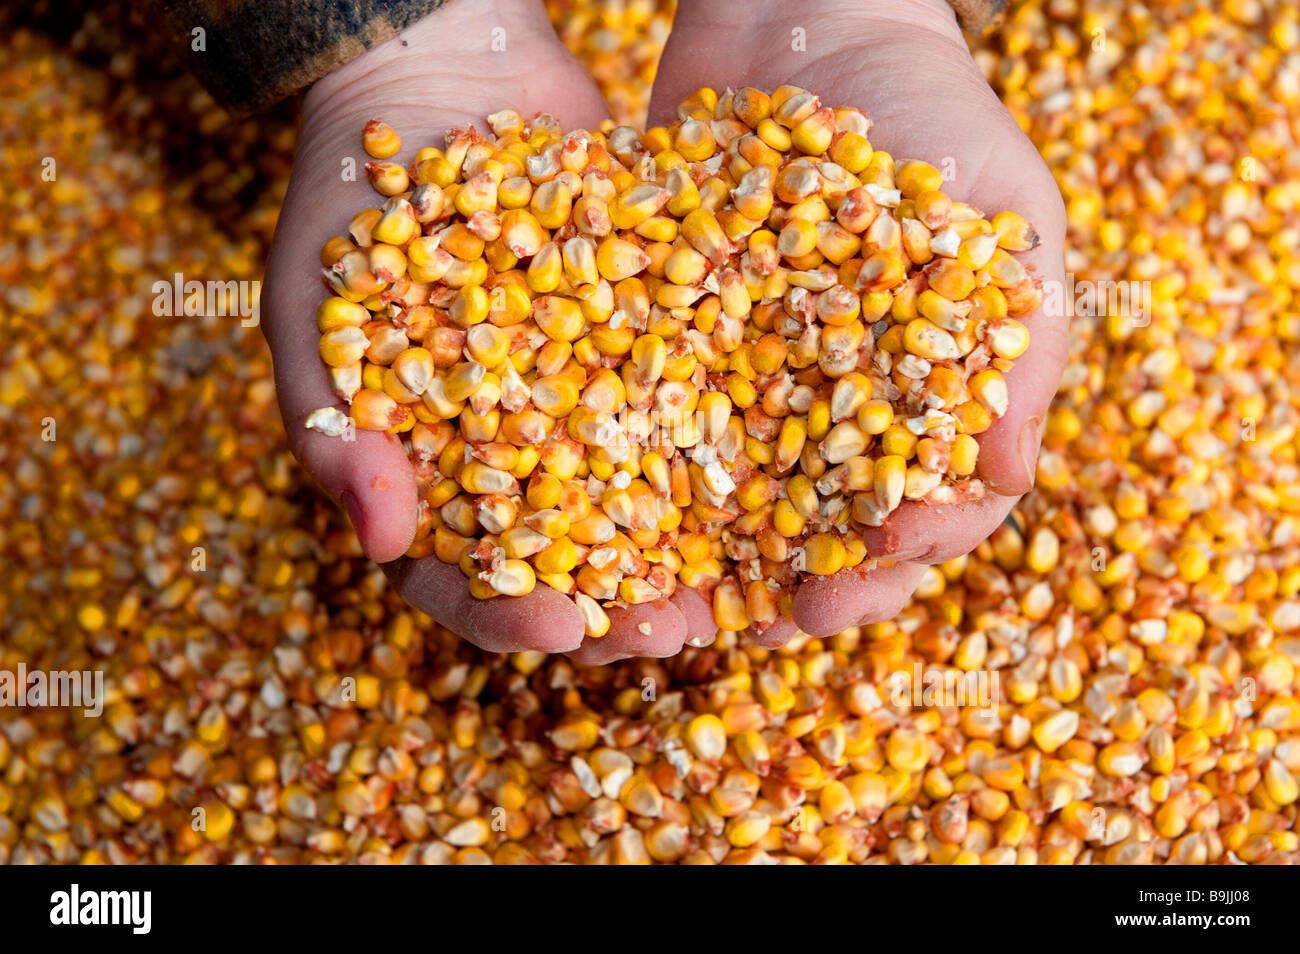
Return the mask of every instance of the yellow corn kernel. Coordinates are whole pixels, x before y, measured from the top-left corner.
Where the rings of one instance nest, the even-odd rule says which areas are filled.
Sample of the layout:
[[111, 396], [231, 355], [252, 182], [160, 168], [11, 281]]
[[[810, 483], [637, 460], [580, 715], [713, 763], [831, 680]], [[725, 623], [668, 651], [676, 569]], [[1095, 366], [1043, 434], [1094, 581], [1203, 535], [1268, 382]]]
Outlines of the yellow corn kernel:
[[991, 224], [998, 237], [998, 246], [1009, 251], [1020, 252], [1031, 250], [1040, 244], [1039, 236], [1026, 220], [1015, 212], [1003, 211], [994, 216]]
[[363, 133], [362, 141], [363, 147], [368, 154], [377, 159], [387, 159], [395, 155], [401, 149], [401, 139], [395, 129], [380, 119], [372, 119], [366, 123]]
[[722, 631], [740, 631], [748, 627], [750, 621], [746, 611], [744, 596], [739, 584], [733, 579], [725, 579], [714, 589], [713, 600], [713, 611], [715, 623]]
[[821, 576], [834, 574], [843, 568], [847, 554], [843, 541], [838, 536], [828, 533], [818, 533], [806, 540], [803, 546], [804, 554], [803, 568], [806, 572]]

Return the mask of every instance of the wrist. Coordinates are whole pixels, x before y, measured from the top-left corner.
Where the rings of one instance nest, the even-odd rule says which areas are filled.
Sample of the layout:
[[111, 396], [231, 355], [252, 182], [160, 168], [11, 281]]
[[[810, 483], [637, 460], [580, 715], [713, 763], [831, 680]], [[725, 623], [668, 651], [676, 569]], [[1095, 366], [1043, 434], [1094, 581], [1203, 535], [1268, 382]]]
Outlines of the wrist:
[[733, 0], [681, 0], [673, 28], [740, 29], [788, 23], [791, 29], [803, 25], [811, 41], [819, 29], [864, 28], [874, 24], [886, 24], [896, 28], [914, 28], [931, 30], [965, 45], [953, 8], [946, 0], [813, 0], [792, 5], [788, 0], [749, 0], [740, 6]]
[[303, 103], [304, 128], [317, 117], [354, 119], [358, 116], [382, 115], [396, 126], [427, 125], [430, 106], [438, 103], [438, 114], [448, 122], [481, 120], [479, 99], [491, 110], [492, 88], [512, 76], [522, 73], [541, 47], [559, 44], [540, 0], [451, 0], [391, 39], [367, 51], [317, 81], [308, 92]]

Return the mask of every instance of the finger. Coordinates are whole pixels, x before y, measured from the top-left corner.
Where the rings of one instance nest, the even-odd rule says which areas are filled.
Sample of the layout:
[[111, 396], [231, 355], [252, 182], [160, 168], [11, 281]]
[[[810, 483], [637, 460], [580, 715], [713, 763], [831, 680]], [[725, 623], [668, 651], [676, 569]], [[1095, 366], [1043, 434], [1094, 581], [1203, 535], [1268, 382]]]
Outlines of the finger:
[[380, 563], [399, 558], [414, 540], [417, 511], [417, 492], [413, 469], [398, 438], [381, 432], [356, 430], [344, 435], [356, 438], [331, 437], [305, 427], [306, 418], [319, 407], [338, 407], [346, 413], [346, 406], [332, 390], [327, 370], [319, 358], [314, 312], [316, 303], [324, 296], [320, 289], [295, 277], [284, 279], [270, 292], [264, 329], [273, 355], [278, 400], [291, 451], [326, 492], [349, 513], [366, 555]]
[[711, 605], [696, 590], [679, 585], [669, 599], [682, 615], [686, 626], [686, 641], [699, 640], [715, 636], [717, 629]]
[[578, 647], [583, 641], [584, 625], [580, 612], [569, 597], [542, 583], [526, 596], [479, 599], [469, 595], [467, 580], [458, 568], [430, 557], [418, 560], [402, 558], [383, 567], [403, 600], [432, 616], [437, 622], [485, 651], [506, 653], [523, 651], [568, 652]]
[[[1005, 375], [1008, 392], [1008, 411], [977, 439], [980, 447], [977, 474], [999, 494], [1016, 495], [1027, 493], [1034, 485], [1037, 457], [1049, 409], [1068, 359], [1068, 306], [1064, 293], [1064, 213], [1059, 193], [1049, 178], [1037, 194], [1025, 195], [987, 211], [992, 214], [1005, 208], [1015, 208], [1038, 230], [1041, 243], [1035, 250], [1016, 255], [1044, 284], [1044, 305], [1031, 314], [1019, 318], [1029, 331], [1030, 346]], [[1041, 189], [1050, 189], [1050, 194], [1042, 196]]]
[[745, 637], [755, 645], [768, 649], [777, 649], [789, 642], [801, 632], [794, 622], [779, 616], [778, 619], [760, 631], [751, 626], [745, 630]]
[[[282, 411], [291, 449], [297, 458], [331, 498], [347, 511], [366, 555], [377, 562], [386, 562], [402, 556], [414, 540], [417, 511], [417, 492], [413, 472], [404, 448], [394, 437], [377, 432], [355, 431], [355, 442], [306, 430], [304, 423], [311, 409], [301, 410], [303, 394], [298, 391], [297, 400], [282, 398]], [[316, 407], [335, 406], [336, 399], [322, 399]]]
[[870, 557], [898, 562], [941, 563], [970, 552], [993, 532], [1019, 499], [990, 493], [982, 499], [957, 504], [935, 505], [914, 501], [906, 501], [886, 519], [882, 528], [863, 528], [863, 540]]
[[828, 577], [805, 580], [796, 591], [793, 602], [794, 622], [799, 628], [815, 637], [829, 636], [851, 627], [892, 618], [904, 607], [924, 574], [926, 567], [922, 564], [907, 562], [868, 571], [850, 570]]
[[607, 610], [611, 623], [610, 631], [601, 638], [586, 638], [578, 649], [569, 655], [574, 661], [586, 665], [600, 665], [626, 658], [641, 656], [662, 658], [678, 654], [687, 639], [687, 624], [681, 612], [668, 599], [654, 602], [622, 607], [615, 607]]

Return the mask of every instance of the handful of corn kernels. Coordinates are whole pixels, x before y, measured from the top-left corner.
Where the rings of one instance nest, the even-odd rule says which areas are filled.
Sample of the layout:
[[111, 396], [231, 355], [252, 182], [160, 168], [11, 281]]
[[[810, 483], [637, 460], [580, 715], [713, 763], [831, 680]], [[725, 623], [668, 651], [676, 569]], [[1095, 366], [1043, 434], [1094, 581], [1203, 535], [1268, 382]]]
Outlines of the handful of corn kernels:
[[[981, 496], [976, 439], [1008, 406], [1004, 374], [1029, 345], [1023, 317], [1041, 303], [1041, 285], [1011, 253], [1035, 247], [1037, 233], [1014, 211], [993, 217], [945, 195], [937, 168], [871, 148], [871, 120], [857, 108], [825, 108], [811, 92], [787, 86], [773, 92], [700, 90], [684, 102], [671, 128], [562, 132], [547, 114], [528, 122], [509, 109], [487, 117], [492, 135], [453, 129], [443, 149], [422, 148], [408, 168], [384, 160], [366, 165], [371, 184], [388, 201], [359, 213], [321, 252], [330, 298], [319, 306], [320, 354], [349, 413], [322, 407], [306, 425], [336, 435], [350, 426], [401, 435], [422, 485], [417, 537], [408, 554], [458, 564], [476, 597], [528, 594], [539, 581], [574, 597], [592, 637], [608, 631], [607, 606], [657, 601], [685, 584], [710, 597], [720, 630], [762, 629], [790, 610], [790, 593], [801, 578], [864, 565], [863, 527], [878, 527], [905, 500], [942, 503]], [[364, 147], [379, 161], [401, 148], [396, 131], [375, 119], [364, 130]]]

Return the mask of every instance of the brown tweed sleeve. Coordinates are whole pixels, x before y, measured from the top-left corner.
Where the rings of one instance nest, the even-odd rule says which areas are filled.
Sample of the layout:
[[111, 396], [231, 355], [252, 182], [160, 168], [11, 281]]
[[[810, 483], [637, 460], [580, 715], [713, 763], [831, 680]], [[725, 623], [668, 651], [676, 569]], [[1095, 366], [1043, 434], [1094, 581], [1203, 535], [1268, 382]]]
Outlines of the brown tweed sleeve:
[[156, 0], [188, 66], [218, 102], [235, 112], [251, 112], [287, 97], [372, 48], [443, 5], [448, 0]]
[[962, 29], [974, 33], [983, 32], [1001, 15], [1007, 4], [1007, 0], [948, 0], [956, 15]]

